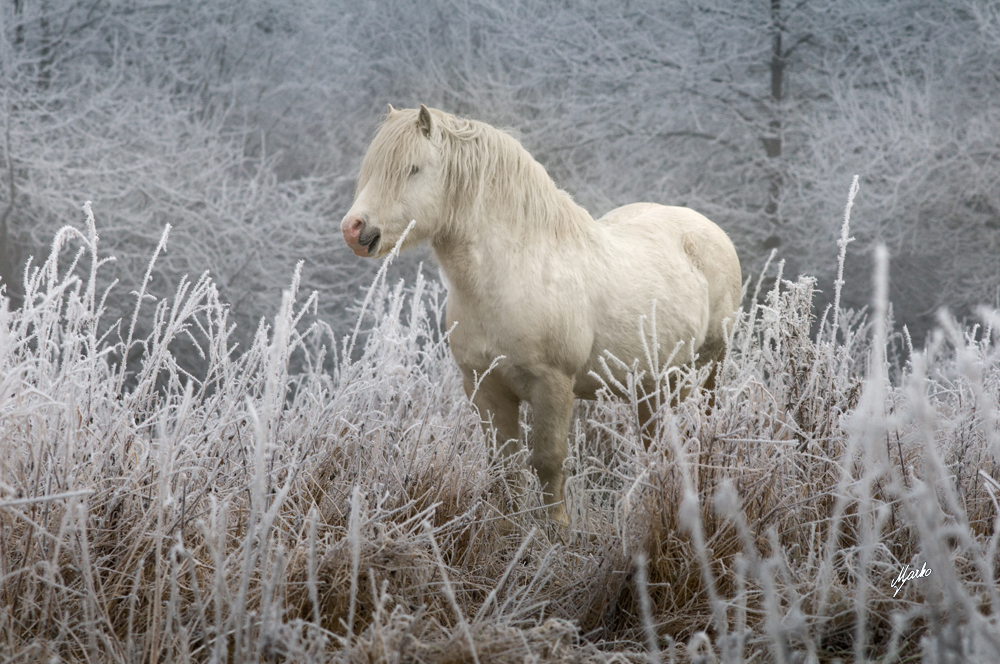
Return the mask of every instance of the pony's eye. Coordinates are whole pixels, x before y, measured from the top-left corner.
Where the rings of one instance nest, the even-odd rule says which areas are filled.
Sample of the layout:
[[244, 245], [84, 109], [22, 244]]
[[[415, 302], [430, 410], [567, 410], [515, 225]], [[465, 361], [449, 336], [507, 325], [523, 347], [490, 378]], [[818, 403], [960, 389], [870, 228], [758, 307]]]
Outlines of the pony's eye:
[[409, 176], [413, 176], [419, 172], [419, 167], [415, 165], [414, 165], [410, 167]]

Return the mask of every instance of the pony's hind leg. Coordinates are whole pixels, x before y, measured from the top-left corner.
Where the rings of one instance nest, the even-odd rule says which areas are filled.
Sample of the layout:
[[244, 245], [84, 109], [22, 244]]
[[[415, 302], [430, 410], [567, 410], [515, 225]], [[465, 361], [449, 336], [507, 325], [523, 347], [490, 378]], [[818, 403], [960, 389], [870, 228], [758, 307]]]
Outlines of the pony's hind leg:
[[573, 378], [553, 370], [549, 370], [534, 379], [530, 392], [533, 420], [531, 464], [538, 475], [546, 503], [550, 508], [550, 518], [565, 525], [568, 524], [564, 506], [564, 483], [563, 466], [568, 450], [567, 439], [574, 401]]
[[726, 355], [726, 350], [724, 346], [712, 356], [712, 359], [701, 361], [696, 365], [699, 369], [708, 365], [709, 371], [705, 379], [699, 384], [692, 386], [687, 383], [683, 384], [678, 388], [678, 375], [672, 372], [669, 377], [669, 385], [672, 396], [671, 401], [671, 406], [676, 407], [694, 391], [701, 390], [707, 393], [707, 405], [709, 412], [714, 408], [717, 383], [717, 375], [720, 370]]
[[711, 363], [709, 374], [701, 387], [708, 392], [708, 397], [707, 406], [709, 411], [714, 410], [717, 382], [717, 377], [718, 373], [721, 369], [726, 356], [726, 348], [723, 346]]

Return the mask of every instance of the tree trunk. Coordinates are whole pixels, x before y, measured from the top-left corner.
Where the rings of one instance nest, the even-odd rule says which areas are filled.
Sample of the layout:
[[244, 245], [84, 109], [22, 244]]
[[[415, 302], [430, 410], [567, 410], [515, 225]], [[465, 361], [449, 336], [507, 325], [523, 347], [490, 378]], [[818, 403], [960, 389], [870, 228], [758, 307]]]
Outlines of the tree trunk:
[[15, 20], [16, 21], [14, 45], [16, 49], [23, 45], [24, 39], [24, 24], [21, 17], [23, 13], [23, 0], [13, 0]]
[[785, 59], [782, 49], [782, 28], [780, 18], [781, 0], [770, 0], [773, 43], [770, 67], [770, 91], [772, 111], [772, 119], [769, 123], [769, 134], [762, 139], [767, 157], [772, 161], [765, 212], [771, 219], [775, 234], [766, 243], [776, 246], [780, 246], [780, 238], [777, 234], [779, 230], [778, 203], [780, 199], [783, 182], [778, 161], [782, 153], [781, 122], [780, 115], [783, 96], [783, 86]]
[[23, 297], [19, 283], [18, 253], [7, 223], [13, 208], [13, 201], [0, 214], [0, 285], [4, 290], [4, 294], [10, 301], [10, 309], [19, 308], [23, 301]]
[[16, 188], [14, 179], [15, 175], [11, 153], [10, 118], [8, 114], [5, 136], [3, 171], [5, 169], [8, 180], [7, 185], [7, 203], [0, 211], [0, 282], [4, 287], [6, 297], [10, 300], [10, 307], [14, 309], [20, 307], [23, 301], [23, 294], [19, 275], [20, 269], [19, 265], [20, 259], [12, 229], [15, 206]]
[[39, 75], [39, 87], [44, 90], [48, 89], [51, 79], [51, 72], [55, 57], [55, 53], [53, 45], [53, 39], [49, 29], [49, 6], [47, 2], [43, 2], [40, 23], [42, 33], [38, 77]]

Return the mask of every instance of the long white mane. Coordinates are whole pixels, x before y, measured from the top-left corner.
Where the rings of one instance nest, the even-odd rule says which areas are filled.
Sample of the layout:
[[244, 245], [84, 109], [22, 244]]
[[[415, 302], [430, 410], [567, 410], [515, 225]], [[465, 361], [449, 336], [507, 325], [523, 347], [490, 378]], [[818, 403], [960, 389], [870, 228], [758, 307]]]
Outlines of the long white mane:
[[[471, 218], [494, 217], [500, 209], [506, 221], [515, 225], [512, 230], [570, 232], [582, 221], [592, 219], [587, 211], [575, 204], [569, 194], [559, 189], [541, 166], [510, 133], [482, 122], [460, 118], [431, 109], [436, 128], [439, 132], [445, 158], [445, 227], [449, 230]], [[406, 181], [409, 164], [424, 138], [416, 126], [416, 110], [391, 111], [385, 118], [362, 164], [357, 187], [359, 193], [373, 177], [379, 177], [389, 196], [397, 196]]]

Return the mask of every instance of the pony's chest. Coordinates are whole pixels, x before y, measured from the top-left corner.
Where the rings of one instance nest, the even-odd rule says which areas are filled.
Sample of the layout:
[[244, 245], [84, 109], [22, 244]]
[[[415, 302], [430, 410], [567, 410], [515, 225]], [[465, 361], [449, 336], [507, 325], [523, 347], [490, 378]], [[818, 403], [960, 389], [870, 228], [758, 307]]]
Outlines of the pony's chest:
[[510, 301], [500, 297], [471, 300], [453, 292], [448, 295], [446, 314], [448, 329], [454, 327], [449, 338], [453, 354], [461, 368], [483, 372], [499, 356], [505, 357], [501, 364], [530, 370], [531, 366], [548, 365], [571, 366], [583, 363], [589, 350], [587, 326], [565, 311], [538, 307], [524, 301]]
[[497, 306], [498, 302], [471, 301], [453, 292], [448, 297], [446, 308], [447, 328], [451, 329], [450, 342], [453, 353], [460, 365], [466, 368], [481, 370], [488, 366], [499, 354], [508, 357], [522, 350], [526, 344], [530, 344], [530, 334], [524, 321]]

